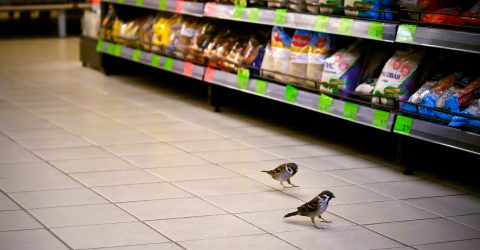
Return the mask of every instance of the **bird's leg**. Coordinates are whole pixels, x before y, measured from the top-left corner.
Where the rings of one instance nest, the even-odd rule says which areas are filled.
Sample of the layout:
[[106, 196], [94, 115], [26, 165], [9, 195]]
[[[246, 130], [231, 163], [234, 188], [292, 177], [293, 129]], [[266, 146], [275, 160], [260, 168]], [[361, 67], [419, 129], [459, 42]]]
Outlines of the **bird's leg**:
[[318, 227], [315, 222], [314, 217], [311, 217], [311, 221], [314, 225], [315, 228], [320, 229], [322, 229]]
[[291, 183], [290, 179], [287, 180], [288, 184], [289, 184], [293, 187], [300, 187]]
[[290, 188], [286, 186], [283, 184], [283, 181], [280, 181], [281, 186], [284, 188]]
[[328, 223], [332, 223], [332, 221], [328, 221], [321, 217], [321, 215], [317, 216], [321, 219], [322, 219], [323, 222]]

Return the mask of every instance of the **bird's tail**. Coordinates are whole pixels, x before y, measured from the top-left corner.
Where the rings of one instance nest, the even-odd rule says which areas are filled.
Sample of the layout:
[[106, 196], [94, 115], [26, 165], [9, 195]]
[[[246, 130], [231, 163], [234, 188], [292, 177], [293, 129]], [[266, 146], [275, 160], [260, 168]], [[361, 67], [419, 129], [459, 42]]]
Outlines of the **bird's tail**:
[[293, 216], [298, 215], [298, 211], [294, 211], [296, 212], [292, 212], [285, 215], [284, 218], [290, 217]]
[[268, 174], [272, 174], [271, 173], [270, 171], [263, 170], [260, 172], [264, 172]]

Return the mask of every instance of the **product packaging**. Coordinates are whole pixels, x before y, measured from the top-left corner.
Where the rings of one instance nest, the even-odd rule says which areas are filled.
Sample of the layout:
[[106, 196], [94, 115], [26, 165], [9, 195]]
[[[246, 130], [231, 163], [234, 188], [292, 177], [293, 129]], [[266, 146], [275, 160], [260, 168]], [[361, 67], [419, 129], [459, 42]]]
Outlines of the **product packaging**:
[[290, 49], [290, 61], [288, 74], [290, 75], [290, 82], [299, 84], [304, 85], [306, 82], [307, 74], [307, 70], [309, 51], [310, 43], [311, 45], [313, 35], [312, 32], [303, 30], [296, 30], [292, 38]]
[[312, 41], [309, 46], [308, 55], [308, 63], [306, 73], [306, 78], [309, 79], [306, 83], [308, 87], [319, 88], [315, 83], [321, 80], [323, 72], [325, 60], [332, 53], [333, 47], [332, 35], [324, 33], [320, 33], [314, 32], [313, 34]]

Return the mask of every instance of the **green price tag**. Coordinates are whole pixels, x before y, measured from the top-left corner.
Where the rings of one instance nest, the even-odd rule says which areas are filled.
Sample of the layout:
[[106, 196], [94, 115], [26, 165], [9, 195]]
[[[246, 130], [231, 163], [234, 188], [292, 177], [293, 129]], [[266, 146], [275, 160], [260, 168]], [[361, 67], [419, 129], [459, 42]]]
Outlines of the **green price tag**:
[[382, 40], [383, 36], [384, 27], [384, 23], [380, 22], [371, 21], [369, 24], [368, 33], [368, 37], [373, 39]]
[[108, 43], [107, 48], [107, 53], [111, 55], [113, 55], [115, 45], [111, 43]]
[[401, 24], [398, 29], [396, 40], [398, 42], [412, 43], [414, 40], [416, 33], [417, 26], [415, 25], [405, 24]]
[[413, 124], [413, 119], [405, 116], [399, 115], [398, 114], [394, 127], [394, 131], [401, 134], [408, 135], [410, 134], [410, 131]]
[[319, 110], [324, 112], [329, 113], [332, 105], [333, 103], [333, 98], [330, 97], [324, 94], [321, 94], [319, 100], [318, 104], [318, 108]]
[[247, 7], [247, 1], [245, 0], [234, 0], [234, 4], [236, 7], [240, 7], [245, 8]]
[[360, 107], [356, 104], [351, 103], [349, 102], [345, 102], [344, 105], [344, 109], [343, 114], [344, 118], [351, 120], [355, 120], [357, 119], [357, 115], [359, 108]]
[[143, 6], [143, 0], [136, 0], [136, 5], [139, 6]]
[[122, 45], [115, 45], [113, 53], [113, 55], [118, 56], [118, 57], [121, 56], [122, 49]]
[[328, 27], [329, 18], [328, 16], [324, 16], [318, 15], [316, 18], [314, 29], [314, 30], [318, 31], [323, 32], [327, 31]]
[[295, 103], [297, 98], [298, 93], [298, 89], [290, 85], [287, 85], [286, 87], [285, 98], [288, 102]]
[[257, 8], [249, 8], [249, 12], [248, 19], [249, 20], [254, 22], [259, 20], [260, 12], [261, 11]]
[[390, 113], [385, 111], [375, 109], [372, 124], [375, 127], [382, 129], [387, 129], [387, 126], [390, 115]]
[[249, 79], [249, 70], [245, 68], [238, 68], [237, 75], [238, 76], [237, 81], [238, 87], [243, 90], [247, 90], [248, 89]]
[[117, 0], [117, 3], [122, 4], [126, 3], [125, 2], [125, 0]]
[[353, 19], [345, 18], [340, 18], [339, 20], [340, 24], [339, 22], [338, 34], [339, 33], [343, 35], [351, 35], [353, 30]]
[[137, 49], [135, 49], [133, 54], [132, 56], [132, 60], [136, 62], [139, 62], [141, 57], [141, 50]]
[[256, 82], [256, 86], [255, 91], [257, 94], [264, 95], [266, 94], [267, 82], [262, 80], [258, 80], [258, 79], [254, 82]]
[[161, 10], [166, 10], [167, 4], [167, 0], [159, 0], [159, 2], [158, 9]]
[[233, 18], [242, 19], [243, 19], [243, 13], [245, 9], [244, 7], [240, 7], [236, 6], [234, 7]]
[[167, 57], [165, 58], [164, 67], [163, 65], [164, 70], [166, 70], [171, 71], [173, 67], [174, 59]]
[[104, 41], [100, 39], [97, 41], [96, 50], [96, 51], [101, 52], [103, 52], [103, 47]]
[[274, 23], [280, 25], [282, 25], [286, 23], [286, 21], [287, 9], [277, 9], [275, 12]]
[[160, 66], [159, 65], [159, 62], [161, 57], [158, 55], [156, 55], [154, 54], [151, 59], [151, 66], [156, 67]]

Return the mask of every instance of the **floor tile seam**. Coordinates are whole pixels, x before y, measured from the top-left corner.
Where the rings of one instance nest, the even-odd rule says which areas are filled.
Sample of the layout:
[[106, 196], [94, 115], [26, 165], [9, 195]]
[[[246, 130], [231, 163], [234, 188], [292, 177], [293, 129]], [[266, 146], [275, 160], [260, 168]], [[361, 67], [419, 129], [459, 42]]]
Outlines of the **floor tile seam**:
[[[229, 236], [225, 236], [212, 238], [194, 239], [190, 240], [186, 240], [178, 241], [180, 243], [185, 243], [198, 241], [215, 240], [220, 240], [233, 238], [237, 238], [253, 236], [269, 235], [273, 237], [278, 238], [270, 233], [266, 232], [268, 233], [254, 234], [241, 235]], [[301, 248], [293, 244], [294, 243], [287, 242], [287, 244], [294, 247], [298, 249], [302, 249]], [[281, 240], [284, 242], [286, 241]], [[187, 249], [186, 246], [185, 249]]]
[[284, 242], [291, 246], [293, 246], [299, 249], [301, 248], [299, 248], [292, 243], [284, 240], [282, 240], [276, 236], [268, 232], [264, 233], [249, 233], [236, 235], [230, 236], [213, 237], [199, 238], [185, 240], [181, 240], [177, 241], [179, 244], [187, 242], [198, 241], [210, 240], [223, 239], [227, 239], [237, 237], [245, 237], [252, 236], [265, 235], [269, 235], [278, 239], [279, 239]]
[[[219, 209], [224, 211], [228, 214], [262, 231], [273, 236], [290, 245], [294, 245], [293, 244], [272, 234], [256, 225], [244, 219], [229, 211], [221, 206], [216, 204], [216, 203], [210, 201], [201, 196], [196, 195], [196, 194], [189, 191], [184, 188], [173, 183], [170, 183], [178, 188], [182, 189], [182, 190], [191, 194], [195, 197]], [[157, 175], [156, 173], [152, 173], [151, 171], [152, 174]]]
[[[36, 217], [29, 211], [24, 207], [23, 207], [21, 203], [16, 201], [16, 200], [7, 193], [0, 189], [0, 193], [2, 193], [7, 197], [13, 202], [27, 214], [29, 215], [29, 217], [39, 224], [39, 225], [43, 227], [42, 229], [46, 230], [48, 233], [59, 241], [65, 246], [69, 249], [73, 249], [74, 248], [69, 245], [67, 243], [67, 242], [62, 239], [57, 235], [49, 228], [48, 228], [46, 224], [44, 224], [41, 220]], [[38, 228], [36, 229], [28, 229], [31, 230], [38, 230]]]
[[[64, 208], [73, 208], [78, 207], [78, 208], [91, 206], [92, 207], [108, 207], [106, 206], [105, 205], [114, 205], [114, 204], [109, 202], [106, 202], [102, 203], [96, 203], [86, 204], [70, 205], [66, 205], [49, 207], [31, 208], [26, 208], [24, 209], [28, 211], [32, 211], [37, 210], [35, 211], [44, 210], [62, 209]], [[107, 206], [109, 207], [111, 206]]]
[[[162, 233], [150, 226], [145, 223], [137, 217], [130, 213], [124, 209], [117, 205], [112, 201], [100, 193], [78, 181], [78, 180], [71, 177], [60, 169], [51, 163], [51, 162], [44, 160], [45, 162], [54, 168], [55, 168], [61, 172], [70, 179], [72, 180], [78, 184], [88, 189], [101, 197], [126, 213], [139, 222], [158, 233], [166, 239], [172, 242], [174, 242], [174, 241]], [[57, 235], [51, 230], [42, 223], [42, 225], [53, 235], [58, 239], [65, 245], [71, 249], [73, 249], [73, 247], [71, 247]], [[28, 211], [26, 210], [30, 215], [31, 216], [40, 223], [41, 223], [35, 216]], [[9, 195], [8, 198], [12, 199]], [[19, 205], [18, 202], [17, 205]]]
[[144, 246], [153, 246], [166, 244], [170, 244], [177, 245], [181, 249], [188, 250], [182, 246], [179, 245], [174, 242], [164, 242], [162, 243], [146, 243], [131, 245], [110, 246], [104, 247], [83, 248], [77, 248], [74, 250], [92, 250], [107, 249], [105, 250], [111, 249], [115, 249], [123, 247], [127, 247]]
[[431, 243], [426, 243], [422, 244], [412, 245], [412, 247], [416, 247], [425, 246], [436, 244], [449, 243], [461, 242], [475, 240], [479, 240], [480, 238], [480, 237], [476, 237], [468, 239], [451, 240], [439, 242]]
[[71, 228], [84, 227], [95, 226], [110, 225], [121, 224], [136, 223], [140, 223], [140, 221], [135, 218], [131, 218], [128, 220], [123, 220], [106, 222], [100, 223], [96, 222], [94, 223], [80, 224], [60, 225], [56, 225], [48, 227], [50, 229], [54, 230], [58, 229]]

